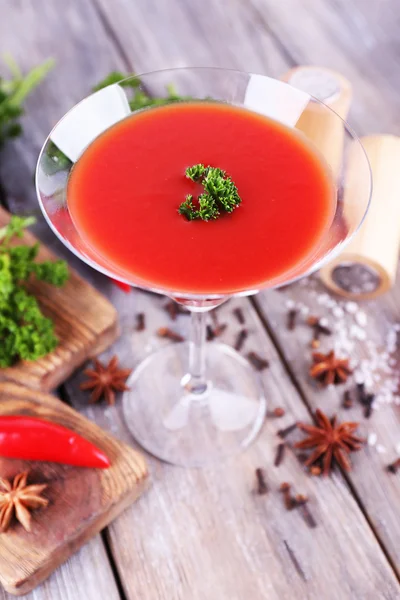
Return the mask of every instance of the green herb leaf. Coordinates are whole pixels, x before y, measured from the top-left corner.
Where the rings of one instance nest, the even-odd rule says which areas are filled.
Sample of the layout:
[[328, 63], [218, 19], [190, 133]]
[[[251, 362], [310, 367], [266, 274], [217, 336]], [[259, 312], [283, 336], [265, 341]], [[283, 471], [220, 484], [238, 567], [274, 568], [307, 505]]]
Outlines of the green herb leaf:
[[35, 222], [35, 217], [21, 217], [13, 216], [8, 225], [0, 229], [0, 367], [12, 366], [18, 359], [35, 360], [47, 354], [57, 346], [58, 341], [54, 333], [54, 326], [51, 320], [43, 315], [37, 300], [24, 288], [24, 282], [34, 275], [39, 279], [58, 286], [62, 285], [68, 277], [68, 268], [65, 261], [45, 261], [41, 263], [35, 262], [39, 249], [39, 243], [32, 246], [23, 245], [11, 246], [10, 241], [16, 237], [21, 237], [25, 228]]
[[195, 205], [192, 195], [188, 195], [185, 200], [178, 209], [179, 214], [183, 215], [189, 220], [201, 219], [207, 221], [218, 218], [222, 212], [226, 212], [230, 213], [239, 206], [242, 201], [240, 197], [236, 186], [226, 172], [219, 168], [198, 164], [186, 169], [185, 176], [195, 182], [200, 182], [204, 189], [204, 193], [201, 194], [198, 199], [198, 206]]
[[158, 106], [171, 103], [192, 100], [193, 98], [189, 96], [180, 96], [172, 84], [166, 85], [166, 95], [162, 97], [152, 96], [144, 87], [139, 77], [133, 74], [129, 75], [116, 71], [108, 75], [92, 89], [94, 92], [102, 89], [110, 85], [118, 83], [121, 87], [130, 88], [134, 91], [132, 97], [129, 101], [131, 112], [153, 106]]
[[18, 66], [12, 57], [6, 55], [3, 60], [7, 65], [13, 78], [7, 80], [0, 77], [0, 148], [8, 138], [15, 137], [20, 134], [22, 130], [18, 120], [23, 113], [22, 105], [25, 99], [38, 84], [42, 81], [54, 64], [52, 59], [48, 60], [44, 63], [34, 68], [27, 74], [23, 76]]

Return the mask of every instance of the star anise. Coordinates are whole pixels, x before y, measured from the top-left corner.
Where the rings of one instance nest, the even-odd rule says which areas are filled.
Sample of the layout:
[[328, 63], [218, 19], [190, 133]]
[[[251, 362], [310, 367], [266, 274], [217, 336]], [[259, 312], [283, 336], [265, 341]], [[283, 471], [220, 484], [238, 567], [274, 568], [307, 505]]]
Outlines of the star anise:
[[325, 386], [332, 384], [337, 384], [344, 383], [352, 372], [352, 371], [349, 365], [349, 359], [337, 358], [333, 350], [326, 354], [317, 352], [313, 353], [313, 364], [310, 368], [309, 373], [312, 378], [317, 380]]
[[48, 500], [42, 497], [41, 494], [46, 488], [48, 484], [39, 484], [27, 485], [28, 471], [15, 476], [12, 483], [6, 479], [0, 478], [0, 532], [5, 532], [9, 527], [14, 516], [19, 521], [26, 531], [31, 532], [31, 516], [29, 510], [47, 506]]
[[295, 447], [301, 449], [314, 449], [311, 454], [304, 463], [307, 466], [312, 466], [318, 461], [322, 460], [323, 474], [328, 475], [331, 470], [333, 462], [336, 461], [343, 469], [347, 471], [351, 470], [351, 464], [347, 454], [360, 449], [365, 440], [353, 434], [360, 424], [356, 422], [344, 422], [338, 425], [336, 415], [329, 419], [321, 410], [317, 409], [315, 415], [317, 426], [299, 423], [296, 426], [310, 436], [295, 444]]
[[128, 369], [122, 369], [118, 368], [118, 360], [117, 356], [113, 356], [107, 365], [103, 365], [99, 360], [93, 359], [94, 369], [86, 369], [83, 373], [89, 378], [80, 385], [80, 390], [92, 390], [90, 397], [90, 403], [98, 402], [103, 396], [109, 405], [115, 404], [115, 391], [124, 391], [129, 389], [125, 383], [132, 370]]

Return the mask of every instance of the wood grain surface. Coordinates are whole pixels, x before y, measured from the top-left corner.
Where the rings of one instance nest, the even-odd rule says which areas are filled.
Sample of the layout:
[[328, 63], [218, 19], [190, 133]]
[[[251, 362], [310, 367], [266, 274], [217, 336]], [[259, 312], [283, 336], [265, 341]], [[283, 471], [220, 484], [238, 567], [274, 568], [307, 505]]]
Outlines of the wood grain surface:
[[[263, 292], [253, 304], [249, 299], [237, 300], [222, 307], [220, 319], [228, 323], [224, 339], [231, 344], [239, 326], [232, 313], [233, 306], [242, 306], [251, 333], [242, 352], [255, 350], [269, 359], [272, 367], [262, 375], [270, 406], [284, 406], [287, 414], [280, 420], [268, 419], [260, 438], [245, 454], [215, 469], [184, 471], [150, 460], [155, 486], [136, 506], [126, 511], [106, 529], [107, 559], [99, 538], [74, 557], [28, 600], [92, 597], [101, 588], [100, 597], [152, 600], [244, 600], [291, 599], [396, 600], [400, 597], [398, 528], [399, 478], [385, 473], [385, 465], [394, 458], [399, 441], [399, 408], [388, 404], [365, 421], [358, 406], [346, 412], [340, 408], [341, 390], [317, 391], [306, 376], [310, 357], [308, 330], [301, 326], [290, 334], [285, 331], [286, 301], [298, 303], [332, 320], [332, 314], [317, 302], [321, 291], [317, 282], [308, 288], [298, 284], [283, 291]], [[65, 0], [62, 5], [41, 0], [8, 0], [0, 8], [0, 52], [9, 51], [26, 70], [50, 55], [57, 59], [57, 67], [28, 101], [24, 137], [7, 146], [1, 155], [0, 174], [6, 206], [19, 213], [38, 212], [31, 178], [41, 144], [53, 125], [71, 105], [82, 98], [98, 80], [115, 68], [140, 72], [161, 68], [196, 65], [230, 67], [279, 76], [297, 64], [318, 64], [340, 71], [352, 84], [354, 97], [349, 120], [359, 133], [399, 133], [400, 72], [396, 61], [400, 51], [398, 0], [333, 0], [321, 1], [225, 0], [116, 0]], [[339, 473], [327, 480], [307, 477], [289, 451], [280, 468], [273, 466], [277, 443], [276, 430], [298, 419], [311, 420], [310, 411], [316, 406], [362, 422], [362, 433], [375, 435], [386, 454], [369, 445], [354, 457], [354, 471], [346, 477]], [[153, 333], [158, 325], [170, 325], [187, 335], [188, 321], [185, 315], [172, 324], [162, 307], [165, 299], [136, 291], [125, 295], [102, 276], [83, 265], [60, 246], [46, 226], [39, 224], [36, 233], [109, 297], [119, 314], [123, 335], [113, 348], [125, 365], [134, 364], [162, 343]], [[354, 358], [366, 357], [368, 339], [385, 347], [385, 337], [399, 318], [400, 285], [389, 295], [363, 307], [368, 319], [366, 340], [357, 340]], [[120, 408], [87, 407], [87, 397], [79, 391], [80, 373], [67, 383], [62, 393], [75, 407], [122, 440], [135, 444], [125, 426]], [[285, 479], [310, 497], [310, 507], [319, 526], [309, 530], [298, 511], [286, 512], [276, 487]], [[254, 469], [265, 467], [270, 492], [264, 497], [254, 495]], [[147, 331], [134, 332], [135, 312], [146, 312]], [[100, 588], [93, 573], [100, 571], [104, 579]], [[79, 592], [75, 584], [83, 570], [84, 576]]]
[[108, 469], [87, 469], [37, 461], [33, 462], [0, 458], [0, 471], [5, 479], [11, 479], [19, 473], [29, 470], [29, 483], [44, 483], [48, 485], [44, 495], [49, 501], [47, 508], [32, 512], [32, 531], [28, 534], [20, 524], [13, 524], [8, 531], [0, 536], [0, 582], [8, 592], [19, 595], [30, 591], [46, 578], [77, 549], [97, 533], [134, 501], [138, 498], [147, 486], [148, 478], [146, 463], [140, 454], [105, 433], [101, 429], [55, 398], [11, 383], [0, 383], [0, 415], [30, 415], [52, 421], [71, 429], [103, 450], [112, 462]]

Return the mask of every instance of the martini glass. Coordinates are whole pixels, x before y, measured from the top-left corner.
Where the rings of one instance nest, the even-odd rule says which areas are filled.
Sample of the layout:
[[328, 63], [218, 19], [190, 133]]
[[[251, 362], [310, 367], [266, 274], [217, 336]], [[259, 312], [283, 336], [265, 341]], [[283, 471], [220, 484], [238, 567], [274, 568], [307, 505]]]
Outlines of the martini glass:
[[[333, 152], [325, 153], [325, 161], [329, 164], [337, 191], [337, 202], [334, 217], [327, 232], [308, 258], [291, 270], [281, 274], [261, 287], [279, 287], [310, 273], [335, 256], [352, 237], [362, 222], [367, 211], [371, 192], [371, 175], [368, 161], [362, 146], [353, 131], [336, 113], [305, 91], [268, 77], [230, 70], [209, 68], [182, 68], [148, 73], [113, 84], [91, 95], [72, 108], [54, 128], [47, 139], [39, 157], [36, 175], [37, 196], [45, 218], [57, 237], [78, 257], [97, 270], [115, 279], [168, 296], [187, 308], [191, 314], [191, 334], [189, 342], [169, 345], [146, 357], [136, 368], [127, 382], [130, 389], [123, 395], [123, 409], [126, 422], [136, 441], [150, 453], [167, 462], [183, 466], [201, 466], [217, 462], [246, 448], [256, 437], [263, 423], [267, 402], [257, 375], [247, 361], [229, 346], [214, 342], [206, 343], [205, 336], [207, 313], [233, 296], [242, 296], [256, 294], [259, 289], [241, 289], [233, 294], [220, 293], [198, 294], [180, 290], [162, 289], [146, 281], [129, 276], [88, 244], [75, 226], [68, 207], [67, 184], [71, 169], [88, 145], [107, 129], [137, 110], [137, 99], [141, 92], [176, 102], [176, 96], [227, 103], [262, 114], [307, 135], [303, 125], [310, 111], [320, 118], [325, 116], [334, 128]], [[132, 236], [137, 225], [132, 224]]]

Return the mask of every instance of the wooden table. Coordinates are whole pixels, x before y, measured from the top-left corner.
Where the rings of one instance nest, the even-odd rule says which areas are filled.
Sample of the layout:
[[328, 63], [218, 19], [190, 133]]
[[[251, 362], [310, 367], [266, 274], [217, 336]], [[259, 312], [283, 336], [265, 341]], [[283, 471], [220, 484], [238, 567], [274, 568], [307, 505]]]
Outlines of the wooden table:
[[[256, 443], [243, 455], [221, 466], [206, 470], [183, 470], [149, 459], [153, 482], [151, 491], [82, 549], [37, 590], [26, 597], [33, 600], [115, 599], [148, 600], [275, 600], [293, 599], [356, 600], [399, 599], [400, 558], [400, 477], [386, 473], [385, 466], [396, 457], [400, 440], [400, 407], [382, 404], [368, 421], [363, 419], [359, 405], [347, 411], [341, 408], [342, 390], [318, 391], [307, 378], [309, 331], [304, 325], [289, 333], [285, 326], [287, 308], [292, 300], [319, 316], [332, 317], [331, 310], [321, 298], [322, 288], [314, 281], [311, 290], [298, 283], [282, 291], [266, 291], [254, 299], [233, 300], [221, 308], [221, 321], [230, 322], [224, 340], [231, 344], [238, 327], [231, 313], [235, 306], [242, 307], [251, 335], [245, 346], [267, 356], [272, 366], [262, 376], [270, 406], [283, 406], [287, 412], [282, 419], [268, 419]], [[341, 71], [353, 84], [355, 96], [350, 121], [359, 133], [388, 132], [400, 134], [399, 0], [286, 0], [280, 3], [273, 0], [86, 0], [4, 0], [0, 4], [0, 53], [10, 52], [24, 70], [53, 55], [58, 65], [27, 103], [23, 136], [1, 153], [2, 203], [16, 213], [39, 213], [32, 178], [39, 149], [47, 133], [64, 112], [88, 93], [91, 87], [113, 69], [140, 72], [168, 67], [207, 65], [230, 67], [278, 76], [296, 64], [321, 64]], [[308, 477], [290, 452], [279, 469], [273, 466], [278, 429], [299, 420], [310, 420], [310, 412], [319, 406], [331, 415], [337, 410], [342, 418], [362, 421], [363, 432], [378, 441], [354, 456], [354, 470], [348, 475], [337, 472], [329, 479]], [[127, 364], [137, 363], [146, 352], [160, 344], [153, 332], [157, 326], [168, 324], [162, 298], [135, 291], [127, 295], [62, 249], [43, 222], [37, 228], [38, 235], [75, 266], [117, 305], [124, 334], [112, 350]], [[356, 341], [353, 357], [366, 359], [372, 343], [386, 347], [394, 324], [400, 320], [400, 284], [388, 296], [362, 307], [368, 318], [367, 339]], [[63, 398], [114, 435], [134, 444], [124, 424], [119, 402], [116, 407], [87, 407], [87, 397], [78, 389], [80, 373], [58, 390]], [[277, 488], [285, 480], [310, 497], [310, 508], [319, 526], [310, 530], [297, 510], [286, 512]], [[270, 492], [265, 496], [254, 495], [254, 469], [265, 466]], [[149, 327], [140, 337], [133, 332], [136, 312], [145, 311]], [[182, 315], [175, 325], [185, 335], [188, 320]]]

